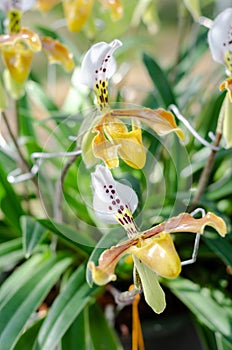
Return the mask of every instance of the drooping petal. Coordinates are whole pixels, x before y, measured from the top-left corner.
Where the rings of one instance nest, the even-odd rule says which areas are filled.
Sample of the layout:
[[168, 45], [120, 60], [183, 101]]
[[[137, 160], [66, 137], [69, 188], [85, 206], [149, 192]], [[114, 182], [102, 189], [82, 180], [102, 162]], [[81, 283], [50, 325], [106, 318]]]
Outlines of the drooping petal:
[[158, 236], [154, 236], [150, 238], [142, 239], [143, 235], [137, 245], [132, 245], [128, 251], [138, 258], [145, 264], [153, 271], [159, 275], [166, 278], [175, 278], [180, 274], [181, 270], [181, 264], [180, 259], [177, 253], [171, 237], [168, 233], [161, 232]]
[[209, 45], [213, 59], [217, 62], [224, 64], [225, 62], [225, 55], [228, 51], [232, 53], [232, 8], [228, 8], [220, 13], [215, 19], [211, 28], [208, 33], [208, 39]]
[[146, 154], [145, 149], [142, 142], [142, 136], [141, 129], [139, 125], [136, 121], [132, 122], [132, 130], [128, 132], [127, 126], [121, 121], [119, 119], [110, 117], [108, 114], [105, 118], [105, 122], [103, 125], [104, 131], [106, 135], [113, 144], [118, 146], [118, 153], [121, 158], [130, 166], [136, 169], [140, 169], [144, 167], [146, 160]]
[[49, 37], [45, 37], [41, 38], [42, 46], [48, 57], [49, 63], [51, 64], [58, 63], [56, 64], [61, 64], [66, 71], [70, 71], [74, 68], [74, 64], [73, 57], [72, 53], [68, 50], [66, 46], [62, 45], [60, 42]]
[[54, 6], [60, 2], [60, 0], [37, 0], [37, 8], [41, 11], [45, 12], [49, 12]]
[[101, 255], [98, 262], [98, 266], [95, 266], [94, 262], [92, 261], [89, 262], [87, 267], [92, 273], [92, 278], [94, 282], [95, 283], [99, 285], [104, 285], [112, 281], [116, 280], [116, 276], [114, 273], [115, 268], [118, 262], [123, 255], [126, 254], [130, 246], [137, 243], [139, 239], [133, 239], [122, 243], [116, 246], [111, 247], [111, 248], [104, 251]]
[[100, 42], [94, 45], [88, 50], [83, 59], [81, 67], [80, 78], [80, 82], [85, 85], [93, 89], [97, 82], [101, 80], [108, 80], [115, 73], [116, 69], [116, 62], [113, 56], [115, 50], [123, 44], [117, 39], [108, 44], [104, 42]]
[[26, 28], [22, 28], [20, 32], [16, 33], [0, 35], [0, 47], [2, 50], [6, 46], [17, 47], [18, 52], [26, 51], [28, 49], [34, 52], [37, 52], [41, 50], [41, 42], [39, 36], [34, 32]]
[[147, 108], [140, 108], [142, 109], [126, 110], [111, 110], [111, 116], [121, 118], [127, 117], [132, 118], [136, 118], [147, 125], [156, 132], [159, 136], [163, 136], [168, 134], [174, 131], [181, 140], [185, 139], [184, 138], [184, 134], [182, 130], [177, 126], [173, 114], [161, 108], [154, 110]]
[[153, 310], [155, 313], [159, 314], [163, 312], [166, 306], [165, 294], [164, 293], [157, 279], [157, 277], [155, 273], [147, 266], [134, 256], [134, 261], [141, 280], [142, 286], [143, 291], [146, 302]]
[[63, 0], [63, 6], [64, 12], [67, 22], [68, 27], [70, 31], [75, 32], [81, 30], [90, 14], [94, 3], [94, 0]]
[[223, 219], [213, 213], [209, 212], [203, 217], [197, 219], [186, 213], [182, 213], [175, 217], [173, 217], [166, 221], [158, 225], [151, 228], [151, 229], [144, 231], [142, 239], [146, 239], [163, 231], [166, 232], [173, 233], [182, 232], [203, 233], [206, 226], [209, 226], [213, 228], [223, 237], [227, 234], [227, 229], [226, 224]]
[[133, 213], [137, 207], [138, 203], [138, 199], [136, 194], [132, 188], [117, 181], [115, 181], [110, 171], [107, 167], [98, 164], [94, 173], [92, 173], [92, 186], [94, 191], [93, 200], [93, 207], [97, 216], [103, 221], [109, 223], [115, 223], [119, 222], [129, 234], [134, 234], [138, 232], [133, 219], [131, 213]]
[[93, 139], [92, 143], [92, 147], [93, 153], [96, 158], [102, 159], [109, 169], [113, 168], [118, 167], [119, 163], [118, 154], [118, 146], [113, 144], [107, 140], [104, 134], [103, 127], [102, 125], [98, 125], [100, 126], [96, 126], [94, 130], [97, 134]]
[[109, 8], [111, 11], [111, 15], [112, 19], [117, 20], [121, 18], [123, 13], [123, 8], [122, 4], [120, 0], [100, 0], [100, 1], [104, 7]]

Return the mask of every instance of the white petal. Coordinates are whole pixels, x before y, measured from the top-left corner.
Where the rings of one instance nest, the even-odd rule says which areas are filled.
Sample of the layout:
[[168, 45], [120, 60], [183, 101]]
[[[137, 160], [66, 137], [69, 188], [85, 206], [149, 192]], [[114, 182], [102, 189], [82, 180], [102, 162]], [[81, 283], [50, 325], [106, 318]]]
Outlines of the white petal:
[[128, 186], [115, 181], [110, 171], [107, 167], [98, 164], [94, 173], [92, 173], [92, 186], [94, 191], [93, 200], [93, 206], [96, 216], [101, 220], [107, 223], [117, 223], [115, 216], [120, 208], [128, 207], [131, 212], [133, 213], [137, 207], [138, 203], [138, 199], [136, 193], [132, 188]]
[[109, 79], [115, 73], [116, 69], [116, 62], [113, 56], [113, 52], [123, 44], [117, 39], [108, 44], [104, 42], [100, 42], [92, 46], [86, 53], [82, 62], [80, 76], [80, 82], [88, 87], [93, 88], [97, 80], [104, 79]]
[[30, 10], [34, 5], [36, 1], [37, 0], [23, 0], [22, 3], [21, 11], [22, 10], [24, 12]]
[[228, 8], [225, 10], [216, 17], [211, 28], [210, 29], [208, 33], [208, 39], [209, 45], [213, 59], [217, 62], [224, 64], [224, 56], [227, 51], [231, 51], [232, 53], [232, 8]]
[[16, 9], [20, 11], [24, 12], [28, 10], [34, 6], [36, 0], [0, 0], [0, 9], [4, 10], [4, 12], [7, 12], [11, 10], [12, 9]]

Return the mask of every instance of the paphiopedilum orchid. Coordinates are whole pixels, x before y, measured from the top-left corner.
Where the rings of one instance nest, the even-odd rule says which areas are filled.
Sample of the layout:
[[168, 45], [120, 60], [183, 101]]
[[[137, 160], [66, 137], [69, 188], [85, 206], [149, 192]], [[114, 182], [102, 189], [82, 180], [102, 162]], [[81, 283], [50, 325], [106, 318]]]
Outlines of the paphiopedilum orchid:
[[189, 213], [183, 213], [145, 231], [140, 232], [133, 218], [132, 214], [136, 209], [138, 202], [137, 196], [133, 189], [128, 186], [115, 181], [109, 169], [103, 165], [98, 165], [94, 173], [92, 173], [93, 200], [93, 207], [97, 217], [103, 221], [110, 223], [119, 223], [127, 232], [129, 239], [104, 251], [101, 255], [98, 261], [98, 267], [93, 261], [89, 261], [87, 268], [92, 272], [92, 281], [99, 285], [104, 285], [117, 279], [114, 271], [117, 264], [121, 257], [126, 254], [132, 254], [136, 270], [134, 277], [134, 290], [130, 292], [126, 292], [126, 298], [131, 298], [137, 293], [143, 290], [146, 301], [156, 313], [162, 312], [166, 306], [164, 293], [157, 279], [157, 275], [167, 278], [175, 278], [181, 273], [181, 262], [176, 250], [170, 234], [180, 232], [204, 233], [203, 232], [206, 225], [213, 227], [221, 236], [225, 236], [226, 232], [226, 226], [224, 221], [214, 214], [209, 212], [203, 217], [199, 219], [195, 219]]
[[[84, 57], [81, 68], [79, 81], [95, 91], [99, 112], [89, 129], [84, 135], [82, 143], [83, 158], [87, 167], [93, 166], [96, 162], [96, 158], [101, 158], [110, 169], [119, 166], [119, 156], [130, 166], [134, 168], [141, 169], [145, 165], [146, 157], [146, 152], [142, 140], [142, 133], [140, 123], [142, 122], [148, 126], [159, 135], [163, 136], [172, 132], [176, 133], [180, 139], [184, 138], [182, 130], [177, 127], [173, 114], [161, 108], [154, 110], [148, 108], [114, 109], [110, 108], [108, 93], [108, 81], [112, 76], [116, 70], [116, 62], [113, 56], [114, 51], [123, 44], [119, 40], [115, 40], [110, 43], [101, 42], [96, 44], [91, 47]], [[120, 119], [128, 120], [129, 126]]]
[[228, 8], [222, 12], [215, 18], [211, 27], [208, 33], [208, 41], [212, 56], [215, 61], [226, 65], [228, 75], [232, 75], [232, 8]]
[[23, 90], [24, 84], [30, 72], [32, 61], [34, 54], [44, 49], [50, 63], [59, 63], [68, 71], [74, 68], [74, 63], [72, 55], [67, 48], [56, 40], [47, 37], [41, 38], [34, 32], [29, 29], [21, 27], [21, 15], [24, 10], [28, 10], [34, 3], [34, 1], [27, 2], [23, 1], [11, 1], [9, 6], [2, 6], [5, 10], [9, 9], [8, 15], [9, 19], [5, 34], [0, 35], [0, 48], [2, 56], [8, 72], [7, 79], [11, 79], [11, 86], [13, 81], [19, 87], [19, 96]]
[[[92, 11], [93, 5], [94, 7], [95, 0], [63, 0], [62, 2], [63, 6], [64, 14], [67, 21], [67, 25], [70, 31], [75, 32], [80, 31], [86, 22]], [[99, 0], [103, 7], [110, 10], [112, 19], [116, 20], [120, 19], [123, 13], [123, 8], [120, 0]], [[45, 12], [47, 12], [58, 3], [62, 0], [54, 0], [50, 1], [42, 0], [37, 0], [38, 6], [39, 9]]]

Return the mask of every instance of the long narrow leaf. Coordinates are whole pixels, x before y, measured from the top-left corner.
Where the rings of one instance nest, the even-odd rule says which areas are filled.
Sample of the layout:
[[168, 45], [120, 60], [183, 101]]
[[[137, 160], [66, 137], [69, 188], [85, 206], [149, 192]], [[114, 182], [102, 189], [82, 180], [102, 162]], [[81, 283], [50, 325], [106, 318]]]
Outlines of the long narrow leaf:
[[20, 222], [21, 222], [23, 237], [23, 248], [26, 259], [30, 256], [34, 249], [40, 241], [42, 238], [45, 232], [47, 231], [45, 227], [43, 226], [32, 217], [28, 216], [22, 216]]
[[33, 348], [33, 350], [53, 350], [60, 341], [62, 337], [77, 317], [94, 296], [94, 295], [100, 291], [100, 287], [89, 288], [85, 280], [85, 267], [81, 266], [72, 276], [52, 306], [41, 328], [37, 339]]
[[57, 256], [48, 257], [43, 263], [41, 263], [37, 270], [34, 270], [34, 275], [23, 285], [18, 288], [15, 284], [15, 290], [11, 297], [4, 302], [0, 309], [0, 338], [1, 350], [9, 350], [13, 348], [19, 337], [26, 323], [31, 315], [38, 307], [60, 276], [72, 261], [71, 257]]
[[152, 81], [158, 92], [163, 102], [163, 107], [167, 107], [171, 104], [176, 104], [174, 94], [171, 88], [171, 84], [168, 81], [165, 73], [154, 59], [147, 54], [143, 54], [143, 61], [147, 69]]
[[92, 338], [92, 342], [95, 350], [102, 349], [118, 350], [122, 350], [123, 349], [112, 329], [107, 322], [100, 308], [97, 304], [93, 304], [89, 309], [90, 321], [90, 331]]
[[182, 278], [178, 278], [178, 279], [166, 281], [165, 282], [175, 295], [192, 311], [199, 321], [206, 325], [210, 329], [215, 332], [218, 332], [231, 342], [232, 342], [232, 318], [228, 311], [224, 308], [210, 295], [210, 291], [206, 288], [202, 288], [198, 285], [194, 283], [189, 280]]

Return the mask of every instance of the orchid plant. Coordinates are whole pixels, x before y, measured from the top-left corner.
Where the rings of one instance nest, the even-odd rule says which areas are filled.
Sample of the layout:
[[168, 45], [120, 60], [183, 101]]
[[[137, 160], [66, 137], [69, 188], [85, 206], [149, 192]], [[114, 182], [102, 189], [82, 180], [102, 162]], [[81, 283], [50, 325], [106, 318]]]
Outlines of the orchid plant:
[[[114, 51], [123, 44], [117, 39], [108, 44], [104, 42], [97, 43], [91, 47], [84, 57], [82, 62], [80, 74], [80, 82], [95, 91], [99, 112], [93, 121], [90, 130], [85, 131], [82, 142], [82, 155], [87, 168], [95, 164], [98, 158], [102, 160], [110, 168], [116, 168], [119, 164], [119, 157], [123, 159], [126, 164], [136, 169], [140, 169], [144, 167], [146, 160], [146, 151], [142, 141], [141, 122], [148, 126], [160, 136], [166, 135], [172, 132], [176, 133], [179, 139], [183, 140], [184, 136], [183, 132], [176, 124], [173, 114], [161, 108], [154, 110], [148, 108], [116, 109], [111, 109], [109, 102], [108, 89], [108, 81], [116, 71], [116, 63], [113, 55]], [[130, 119], [129, 128], [122, 119]]]
[[47, 56], [50, 64], [58, 63], [62, 65], [65, 70], [70, 71], [74, 68], [73, 54], [62, 44], [60, 42], [49, 37], [39, 37], [37, 33], [27, 28], [21, 27], [21, 21], [22, 13], [32, 8], [35, 2], [36, 1], [6, 1], [4, 0], [0, 2], [0, 7], [4, 10], [8, 17], [5, 30], [5, 34], [0, 35], [0, 48], [3, 60], [5, 64], [6, 68], [4, 75], [5, 84], [12, 97], [16, 99], [20, 98], [24, 93], [24, 86], [30, 72], [34, 54], [39, 52], [43, 49]]
[[194, 262], [197, 251], [193, 253], [193, 260], [181, 263], [170, 234], [180, 232], [189, 232], [203, 234], [205, 226], [212, 226], [223, 238], [226, 234], [227, 230], [225, 222], [215, 214], [208, 212], [205, 216], [200, 219], [195, 219], [189, 214], [183, 213], [145, 231], [141, 233], [134, 220], [132, 214], [137, 208], [138, 200], [137, 196], [133, 189], [115, 180], [107, 167], [98, 164], [95, 171], [92, 175], [93, 199], [93, 208], [97, 217], [102, 221], [113, 224], [118, 223], [124, 228], [127, 233], [129, 240], [123, 242], [104, 251], [101, 255], [96, 266], [94, 262], [90, 260], [87, 268], [91, 272], [91, 276], [87, 273], [88, 282], [92, 285], [93, 282], [99, 285], [103, 285], [116, 280], [116, 276], [114, 272], [116, 266], [121, 257], [127, 254], [132, 254], [134, 262], [134, 289], [121, 295], [117, 300], [124, 301], [131, 300], [137, 294], [143, 291], [147, 304], [157, 313], [161, 313], [166, 306], [164, 293], [157, 279], [157, 275], [166, 278], [176, 278], [181, 273], [181, 265]]

